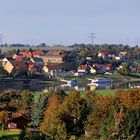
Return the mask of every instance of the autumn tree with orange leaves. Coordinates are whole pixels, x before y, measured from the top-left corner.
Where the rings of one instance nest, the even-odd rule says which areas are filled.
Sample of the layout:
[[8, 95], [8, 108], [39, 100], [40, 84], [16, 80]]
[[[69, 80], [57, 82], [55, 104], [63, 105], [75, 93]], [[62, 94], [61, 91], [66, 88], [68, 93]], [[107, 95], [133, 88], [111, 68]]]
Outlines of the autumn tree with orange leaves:
[[40, 126], [40, 131], [47, 135], [53, 139], [58, 139], [65, 140], [66, 138], [66, 131], [65, 124], [60, 118], [60, 106], [61, 104], [57, 97], [57, 95], [56, 97], [55, 95], [51, 97], [49, 101], [48, 105], [44, 114], [44, 118], [43, 121]]

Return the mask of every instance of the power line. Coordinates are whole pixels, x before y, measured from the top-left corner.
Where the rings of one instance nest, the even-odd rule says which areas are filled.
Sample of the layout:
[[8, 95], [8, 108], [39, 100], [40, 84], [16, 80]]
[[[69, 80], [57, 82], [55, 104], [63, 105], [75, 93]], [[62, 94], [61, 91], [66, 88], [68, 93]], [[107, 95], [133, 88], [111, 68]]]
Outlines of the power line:
[[90, 33], [90, 36], [89, 36], [91, 39], [91, 43], [93, 46], [95, 35], [95, 33]]

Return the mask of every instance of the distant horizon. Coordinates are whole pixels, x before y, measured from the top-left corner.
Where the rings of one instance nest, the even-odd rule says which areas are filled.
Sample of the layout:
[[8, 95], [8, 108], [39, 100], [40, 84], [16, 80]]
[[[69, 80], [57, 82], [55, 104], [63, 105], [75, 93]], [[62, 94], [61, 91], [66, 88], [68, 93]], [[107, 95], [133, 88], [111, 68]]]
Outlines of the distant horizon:
[[9, 0], [1, 1], [0, 15], [1, 19], [0, 34], [3, 34], [2, 42], [4, 43], [6, 42], [9, 44], [15, 44], [15, 42], [22, 44], [40, 44], [40, 41], [50, 45], [56, 44], [60, 44], [67, 45], [78, 43], [90, 44], [91, 42], [90, 33], [95, 33], [95, 37], [93, 41], [94, 44], [127, 44], [131, 46], [140, 45], [140, 32], [139, 28], [140, 22], [140, 10], [139, 6], [140, 4], [140, 0], [109, 0], [105, 1], [99, 0], [68, 0], [70, 1], [62, 0], [57, 1], [55, 0], [19, 0], [15, 0], [9, 1]]
[[[46, 47], [48, 47], [46, 46], [50, 47], [48, 46], [53, 47], [57, 46], [60, 47], [58, 46], [63, 47], [67, 47], [72, 46], [77, 44], [80, 45], [82, 44], [87, 45], [94, 45], [92, 46], [97, 45], [106, 45], [104, 44], [109, 45], [120, 45], [127, 46], [128, 45], [130, 47], [136, 47], [136, 46], [140, 47], [140, 45], [133, 45], [118, 43], [119, 44], [115, 43], [108, 43], [98, 44], [84, 43], [75, 43], [66, 45], [62, 44], [46, 44], [45, 42]], [[44, 42], [38, 44], [34, 44], [20, 43], [5, 43], [0, 45], [0, 47], [4, 46], [5, 44], [10, 45], [19, 45], [17, 44], [21, 45], [25, 45], [36, 46], [43, 44]]]

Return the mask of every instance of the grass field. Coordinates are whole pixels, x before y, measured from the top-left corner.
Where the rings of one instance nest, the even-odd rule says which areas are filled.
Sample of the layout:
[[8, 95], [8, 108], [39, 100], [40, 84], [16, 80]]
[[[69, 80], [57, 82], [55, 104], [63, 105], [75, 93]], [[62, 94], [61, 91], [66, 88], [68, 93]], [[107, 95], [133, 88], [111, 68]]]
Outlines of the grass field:
[[13, 131], [9, 130], [3, 130], [5, 131], [0, 131], [0, 139], [3, 137], [18, 136], [20, 133], [21, 132], [17, 130]]
[[114, 96], [115, 94], [115, 90], [96, 90], [95, 93], [99, 95], [110, 95]]
[[69, 47], [65, 46], [67, 47], [63, 46], [58, 46], [57, 45], [53, 46], [39, 47], [34, 46], [32, 47], [6, 47], [0, 48], [3, 52], [5, 52], [10, 51], [16, 49], [17, 50], [18, 49], [22, 50], [23, 49], [27, 49], [27, 50], [31, 48], [34, 49], [40, 49], [53, 50], [64, 50], [69, 51], [74, 49]]
[[[99, 95], [108, 96], [115, 96], [115, 90], [96, 90], [92, 92], [95, 92], [95, 95]], [[83, 97], [84, 97], [84, 96], [86, 92], [86, 91], [80, 91], [80, 96]], [[87, 91], [87, 92], [88, 92], [89, 91]]]

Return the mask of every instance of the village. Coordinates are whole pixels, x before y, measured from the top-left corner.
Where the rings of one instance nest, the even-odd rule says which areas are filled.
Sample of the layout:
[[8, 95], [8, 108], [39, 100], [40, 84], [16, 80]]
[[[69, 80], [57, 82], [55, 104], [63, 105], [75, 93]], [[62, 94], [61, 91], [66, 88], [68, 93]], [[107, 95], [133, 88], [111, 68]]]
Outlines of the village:
[[68, 51], [64, 50], [51, 50], [43, 49], [45, 50], [37, 49], [32, 49], [21, 51], [17, 48], [16, 52], [12, 52], [12, 54], [8, 54], [8, 52], [1, 52], [0, 59], [0, 66], [1, 70], [0, 75], [1, 78], [11, 77], [16, 78], [20, 77], [21, 78], [28, 78], [43, 77], [54, 78], [59, 79], [57, 78], [74, 77], [82, 77], [92, 75], [102, 74], [103, 75], [111, 75], [116, 73], [124, 75], [135, 74], [140, 73], [140, 64], [132, 61], [128, 61], [127, 55], [127, 51], [123, 52], [116, 52], [118, 51], [112, 52], [102, 51], [96, 52], [87, 50], [84, 50], [80, 49]]

